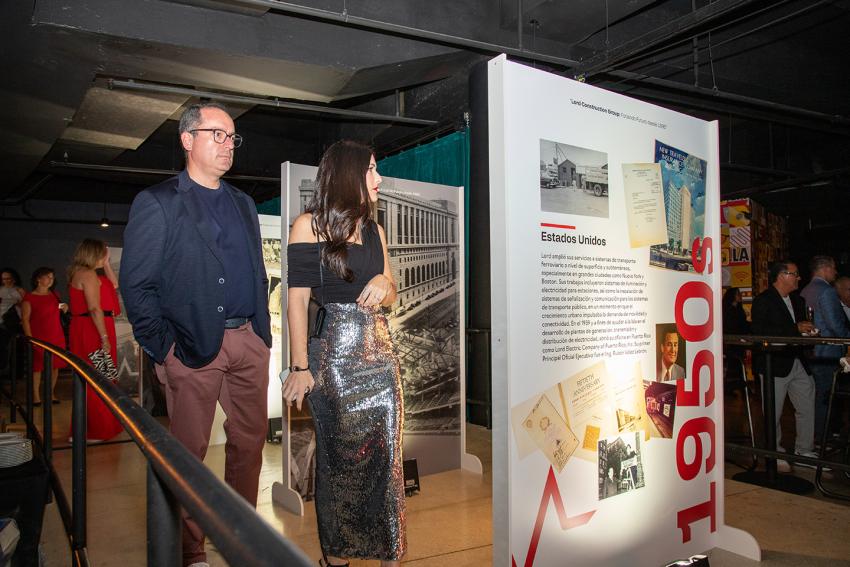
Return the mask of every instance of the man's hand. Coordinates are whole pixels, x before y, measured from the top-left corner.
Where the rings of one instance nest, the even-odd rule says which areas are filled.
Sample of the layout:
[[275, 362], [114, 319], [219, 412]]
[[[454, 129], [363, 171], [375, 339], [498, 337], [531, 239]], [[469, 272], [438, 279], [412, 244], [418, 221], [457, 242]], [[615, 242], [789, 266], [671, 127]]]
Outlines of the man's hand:
[[797, 323], [797, 327], [800, 333], [809, 335], [814, 334], [815, 330], [814, 324], [809, 321], [802, 321]]

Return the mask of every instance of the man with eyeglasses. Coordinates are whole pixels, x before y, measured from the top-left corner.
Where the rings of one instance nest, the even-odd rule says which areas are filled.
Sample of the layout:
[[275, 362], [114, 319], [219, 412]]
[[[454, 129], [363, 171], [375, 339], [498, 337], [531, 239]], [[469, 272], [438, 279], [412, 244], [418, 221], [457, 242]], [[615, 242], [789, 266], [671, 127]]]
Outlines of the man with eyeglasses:
[[[850, 338], [850, 325], [844, 312], [837, 291], [832, 285], [838, 276], [834, 258], [818, 254], [810, 260], [811, 280], [800, 293], [813, 311], [813, 321], [821, 336], [828, 337]], [[815, 345], [814, 350], [814, 358], [811, 363], [816, 389], [815, 414], [815, 438], [820, 440], [825, 426], [826, 415], [832, 383], [833, 374], [838, 365], [838, 361], [847, 351], [846, 347], [839, 345]]]
[[[252, 199], [222, 179], [233, 163], [234, 150], [243, 143], [228, 112], [215, 102], [191, 105], [180, 118], [179, 133], [187, 167], [177, 176], [141, 192], [133, 202], [125, 235], [120, 280], [128, 315], [137, 341], [154, 361], [158, 378], [165, 386], [171, 433], [202, 461], [207, 451], [217, 401], [226, 413], [225, 482], [256, 507], [263, 448], [267, 429], [267, 388], [271, 337], [267, 295], [267, 278], [263, 262], [257, 211]], [[183, 518], [183, 566], [207, 567], [202, 530], [184, 511]]]
[[[802, 351], [798, 346], [774, 347], [771, 353], [772, 370], [775, 382], [775, 398], [777, 451], [784, 451], [780, 444], [781, 438], [780, 420], [786, 396], [790, 397], [795, 410], [796, 424], [795, 452], [801, 456], [818, 457], [814, 450], [814, 413], [815, 385]], [[770, 265], [768, 274], [770, 286], [754, 299], [752, 309], [752, 329], [754, 335], [797, 337], [814, 332], [814, 325], [806, 317], [806, 303], [804, 299], [791, 293], [797, 290], [800, 278], [796, 264], [788, 261], [779, 261]], [[777, 460], [777, 467], [780, 472], [790, 472], [791, 468], [786, 460]], [[764, 368], [763, 356], [759, 356], [757, 360], [761, 373]]]

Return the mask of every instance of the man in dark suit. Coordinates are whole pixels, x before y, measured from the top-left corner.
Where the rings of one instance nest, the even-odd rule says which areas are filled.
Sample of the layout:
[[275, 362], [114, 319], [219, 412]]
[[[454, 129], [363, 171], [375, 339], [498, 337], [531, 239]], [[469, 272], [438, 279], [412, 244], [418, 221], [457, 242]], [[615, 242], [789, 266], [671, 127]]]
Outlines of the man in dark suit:
[[[834, 259], [828, 256], [817, 255], [810, 260], [812, 278], [808, 285], [801, 291], [801, 295], [813, 310], [814, 324], [819, 331], [820, 336], [827, 337], [850, 338], [850, 323], [844, 313], [838, 294], [831, 284], [836, 280], [837, 272]], [[815, 434], [817, 439], [821, 439], [825, 421], [834, 371], [838, 366], [838, 361], [847, 351], [846, 347], [839, 345], [816, 345], [814, 349], [815, 357], [811, 364], [816, 390], [815, 413]]]
[[[814, 436], [814, 410], [815, 386], [800, 347], [778, 347], [771, 353], [772, 373], [775, 379], [776, 427], [777, 450], [783, 450], [779, 444], [781, 439], [780, 419], [787, 393], [795, 409], [796, 423], [795, 452], [800, 455], [817, 457], [813, 450]], [[759, 335], [797, 337], [813, 331], [814, 325], [806, 319], [806, 305], [803, 299], [790, 293], [798, 288], [800, 277], [796, 264], [785, 261], [772, 263], [769, 269], [769, 288], [755, 298], [752, 308], [752, 334]], [[777, 464], [781, 472], [790, 472], [790, 465], [781, 459]]]
[[[126, 228], [120, 278], [127, 311], [137, 341], [156, 364], [157, 377], [165, 386], [171, 433], [202, 461], [207, 451], [217, 400], [226, 414], [225, 481], [255, 507], [267, 424], [267, 389], [271, 338], [267, 294], [267, 280], [262, 254], [257, 213], [253, 200], [221, 179], [232, 165], [234, 151], [242, 141], [229, 114], [219, 104], [207, 103], [190, 106], [180, 119], [179, 132], [186, 159], [186, 169], [175, 177], [141, 192], [134, 200]], [[183, 535], [183, 565], [207, 566], [203, 534], [196, 523], [184, 512]]]

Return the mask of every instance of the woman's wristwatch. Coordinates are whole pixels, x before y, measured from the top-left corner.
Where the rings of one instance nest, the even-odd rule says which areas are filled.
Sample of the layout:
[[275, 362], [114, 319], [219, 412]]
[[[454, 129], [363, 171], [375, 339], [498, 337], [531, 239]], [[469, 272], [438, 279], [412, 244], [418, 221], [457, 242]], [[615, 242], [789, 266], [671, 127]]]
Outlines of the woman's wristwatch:
[[308, 365], [304, 367], [300, 367], [296, 365], [293, 365], [289, 367], [289, 372], [291, 373], [305, 371], [309, 371], [309, 362]]

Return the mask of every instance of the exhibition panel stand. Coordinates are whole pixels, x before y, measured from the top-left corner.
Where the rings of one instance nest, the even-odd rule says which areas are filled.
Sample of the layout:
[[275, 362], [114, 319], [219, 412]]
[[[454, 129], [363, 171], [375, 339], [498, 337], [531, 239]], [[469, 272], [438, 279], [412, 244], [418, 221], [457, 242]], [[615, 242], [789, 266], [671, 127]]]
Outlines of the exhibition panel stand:
[[751, 535], [724, 524], [723, 427], [720, 239], [717, 125], [507, 61], [504, 55], [487, 63], [489, 152], [493, 391], [493, 556], [495, 565], [660, 565], [718, 547], [758, 560], [761, 549]]

